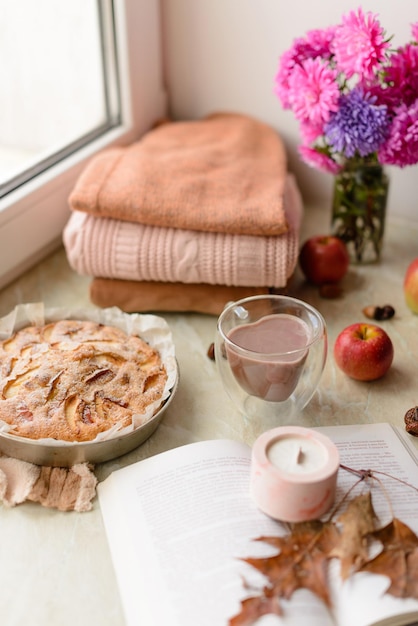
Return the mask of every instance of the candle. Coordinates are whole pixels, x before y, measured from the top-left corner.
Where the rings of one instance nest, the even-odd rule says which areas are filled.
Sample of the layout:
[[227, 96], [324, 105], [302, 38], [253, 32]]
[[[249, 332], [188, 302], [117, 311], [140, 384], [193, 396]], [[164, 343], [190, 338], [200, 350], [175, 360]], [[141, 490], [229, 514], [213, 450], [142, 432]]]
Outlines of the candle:
[[233, 373], [237, 381], [246, 392], [269, 401], [279, 402], [287, 400], [296, 388], [308, 351], [307, 346], [311, 338], [311, 334], [308, 325], [299, 317], [285, 313], [266, 315], [256, 322], [236, 326], [228, 334], [229, 343], [226, 344], [226, 353]]
[[299, 435], [293, 435], [283, 436], [273, 441], [267, 450], [267, 456], [270, 462], [277, 468], [287, 473], [298, 474], [308, 474], [320, 469], [326, 464], [327, 458], [327, 452], [323, 445], [313, 438], [302, 437]]
[[339, 451], [330, 439], [318, 432], [305, 427], [277, 427], [262, 434], [253, 445], [252, 454], [250, 488], [253, 499], [261, 510], [275, 519], [288, 522], [299, 522], [318, 518], [329, 510], [334, 501], [339, 462]]

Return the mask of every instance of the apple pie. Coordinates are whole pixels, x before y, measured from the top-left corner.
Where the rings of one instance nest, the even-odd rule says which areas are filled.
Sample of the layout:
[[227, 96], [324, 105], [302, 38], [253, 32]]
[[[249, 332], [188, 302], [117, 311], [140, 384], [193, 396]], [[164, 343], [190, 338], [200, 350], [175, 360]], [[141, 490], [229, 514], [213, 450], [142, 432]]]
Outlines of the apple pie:
[[33, 439], [49, 438], [74, 442], [92, 441], [100, 433], [116, 425], [123, 427], [132, 425], [133, 415], [148, 415], [151, 406], [155, 414], [161, 403], [167, 377], [167, 373], [159, 353], [139, 336], [127, 334], [118, 328], [84, 320], [63, 320], [40, 326], [25, 327], [0, 343], [0, 420], [9, 424], [11, 434]]

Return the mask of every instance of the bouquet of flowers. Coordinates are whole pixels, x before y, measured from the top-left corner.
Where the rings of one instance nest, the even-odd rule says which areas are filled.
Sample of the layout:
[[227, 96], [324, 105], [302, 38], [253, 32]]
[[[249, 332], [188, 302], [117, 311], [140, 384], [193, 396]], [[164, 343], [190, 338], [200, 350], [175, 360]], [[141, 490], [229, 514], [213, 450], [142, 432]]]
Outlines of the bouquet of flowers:
[[418, 162], [418, 22], [412, 25], [412, 41], [393, 51], [375, 14], [363, 12], [361, 8], [344, 15], [340, 25], [309, 31], [304, 38], [297, 38], [290, 49], [281, 56], [276, 81], [276, 93], [284, 109], [291, 109], [299, 122], [302, 141], [299, 151], [304, 161], [310, 165], [334, 174], [338, 173], [352, 158], [404, 167]]
[[299, 123], [302, 140], [299, 150], [302, 159], [311, 166], [335, 175], [332, 224], [332, 232], [346, 243], [352, 262], [371, 262], [379, 259], [383, 240], [388, 182], [383, 166], [387, 164], [403, 167], [418, 163], [418, 22], [412, 25], [412, 40], [401, 47], [392, 50], [376, 15], [359, 9], [343, 16], [339, 25], [309, 31], [304, 38], [297, 38], [280, 59], [276, 82], [276, 93], [284, 108], [292, 110]]

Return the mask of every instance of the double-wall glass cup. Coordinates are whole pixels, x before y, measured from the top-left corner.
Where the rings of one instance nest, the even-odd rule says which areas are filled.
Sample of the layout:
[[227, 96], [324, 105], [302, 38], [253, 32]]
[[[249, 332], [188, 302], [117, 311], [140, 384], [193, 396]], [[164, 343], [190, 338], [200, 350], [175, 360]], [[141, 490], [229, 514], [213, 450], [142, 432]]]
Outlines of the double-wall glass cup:
[[250, 418], [269, 417], [277, 425], [293, 422], [295, 417], [310, 401], [318, 386], [325, 365], [327, 354], [327, 333], [324, 319], [314, 307], [293, 297], [272, 294], [249, 297], [229, 304], [218, 318], [215, 346], [216, 364], [226, 392], [240, 412]]

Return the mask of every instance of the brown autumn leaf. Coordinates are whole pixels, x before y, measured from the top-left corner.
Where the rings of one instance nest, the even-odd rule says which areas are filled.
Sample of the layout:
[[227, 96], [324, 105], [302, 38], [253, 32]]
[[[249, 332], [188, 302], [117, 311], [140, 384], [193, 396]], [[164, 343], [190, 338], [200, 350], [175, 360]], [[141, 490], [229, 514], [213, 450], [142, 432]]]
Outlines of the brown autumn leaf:
[[376, 515], [374, 511], [370, 491], [352, 499], [349, 503], [346, 509], [336, 520], [342, 525], [342, 529], [336, 545], [331, 552], [331, 556], [340, 558], [341, 563], [341, 576], [343, 580], [347, 578], [353, 570], [357, 569], [368, 560], [368, 535], [375, 530], [375, 525]]
[[[276, 598], [278, 603], [281, 598], [289, 600], [296, 590], [303, 588], [309, 590], [322, 600], [327, 606], [331, 606], [327, 575], [327, 562], [338, 537], [338, 531], [335, 523], [315, 521], [292, 524], [292, 533], [283, 537], [260, 537], [256, 540], [266, 543], [278, 549], [279, 553], [271, 557], [259, 558], [248, 558], [242, 559], [263, 574], [268, 580], [268, 584], [263, 590], [259, 597]], [[243, 626], [250, 623], [267, 612], [268, 603], [258, 605], [265, 612], [257, 614], [257, 597], [242, 602], [240, 613], [229, 622], [230, 626]]]
[[271, 614], [281, 616], [283, 613], [277, 596], [272, 593], [271, 589], [266, 587], [264, 590], [264, 595], [254, 596], [244, 599], [241, 603], [241, 612], [229, 620], [229, 626], [249, 626], [255, 622], [256, 620], [264, 615]]
[[[282, 615], [280, 599], [289, 600], [295, 591], [302, 588], [309, 590], [331, 608], [331, 601], [328, 583], [328, 561], [335, 557], [341, 560], [341, 578], [346, 578], [356, 570], [387, 576], [391, 584], [386, 592], [397, 597], [418, 599], [418, 538], [412, 530], [396, 517], [384, 527], [375, 530], [376, 516], [372, 505], [371, 494], [369, 492], [351, 499], [346, 509], [335, 521], [322, 522], [318, 520], [291, 525], [291, 532], [283, 537], [261, 537], [257, 539], [278, 549], [278, 554], [265, 558], [247, 558], [243, 560], [263, 574], [269, 582], [257, 595], [242, 601], [240, 612], [229, 621], [229, 626], [250, 626], [260, 617], [269, 613]], [[369, 561], [368, 543], [373, 537], [382, 544], [381, 552]]]
[[410, 597], [418, 599], [418, 537], [409, 527], [397, 518], [393, 518], [391, 522], [384, 527], [373, 532], [372, 536], [382, 543], [382, 550], [376, 557], [362, 566], [359, 570], [387, 576], [390, 580], [390, 585], [386, 592], [391, 595], [403, 598]]

